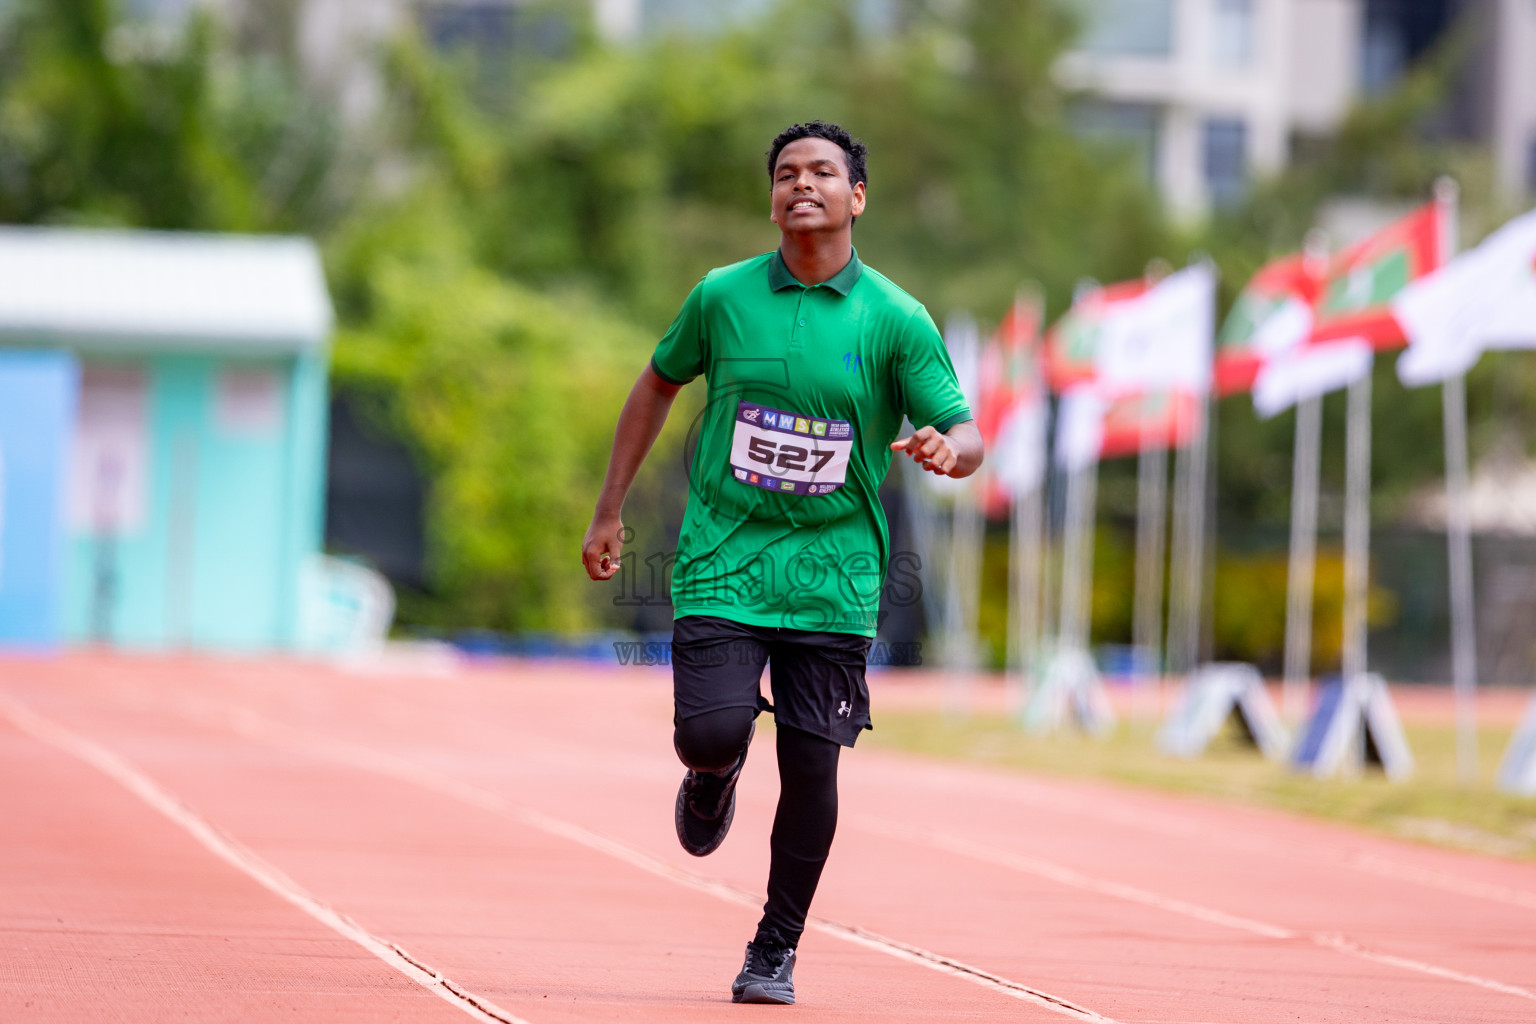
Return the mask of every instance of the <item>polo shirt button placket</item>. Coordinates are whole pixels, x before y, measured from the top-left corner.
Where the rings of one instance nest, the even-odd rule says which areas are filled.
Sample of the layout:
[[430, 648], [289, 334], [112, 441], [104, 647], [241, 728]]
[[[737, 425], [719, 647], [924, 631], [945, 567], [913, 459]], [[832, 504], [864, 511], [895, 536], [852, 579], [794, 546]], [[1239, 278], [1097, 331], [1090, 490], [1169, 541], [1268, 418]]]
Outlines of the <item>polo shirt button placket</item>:
[[804, 344], [802, 329], [808, 324], [804, 314], [807, 297], [811, 294], [812, 289], [801, 287], [793, 322], [791, 328], [791, 349], [802, 349]]

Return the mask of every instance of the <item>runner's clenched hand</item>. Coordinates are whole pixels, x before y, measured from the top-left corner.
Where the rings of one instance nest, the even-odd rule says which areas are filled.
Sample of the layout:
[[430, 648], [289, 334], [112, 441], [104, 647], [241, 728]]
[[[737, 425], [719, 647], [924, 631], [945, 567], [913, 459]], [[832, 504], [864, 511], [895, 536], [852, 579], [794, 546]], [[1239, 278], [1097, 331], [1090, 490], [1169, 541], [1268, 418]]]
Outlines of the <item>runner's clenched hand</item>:
[[619, 569], [619, 559], [622, 548], [621, 532], [625, 528], [617, 515], [608, 516], [596, 515], [590, 525], [583, 542], [582, 551], [583, 564], [592, 580], [601, 581], [610, 579]]
[[940, 475], [949, 475], [959, 462], [959, 449], [953, 440], [930, 425], [918, 429], [910, 437], [893, 442], [890, 446], [893, 451], [904, 452], [911, 457], [925, 470]]

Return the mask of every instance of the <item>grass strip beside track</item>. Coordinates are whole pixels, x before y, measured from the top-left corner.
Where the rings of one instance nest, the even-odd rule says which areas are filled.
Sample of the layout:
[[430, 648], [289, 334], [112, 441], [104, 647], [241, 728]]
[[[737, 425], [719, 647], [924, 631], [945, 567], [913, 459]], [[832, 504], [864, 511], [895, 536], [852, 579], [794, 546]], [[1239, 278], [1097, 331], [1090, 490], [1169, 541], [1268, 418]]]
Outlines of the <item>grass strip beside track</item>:
[[1485, 727], [1479, 732], [1479, 778], [1476, 786], [1462, 787], [1456, 780], [1455, 736], [1453, 727], [1412, 723], [1404, 726], [1417, 765], [1413, 778], [1401, 783], [1388, 782], [1377, 770], [1352, 778], [1318, 780], [1262, 758], [1230, 724], [1201, 758], [1182, 759], [1159, 752], [1149, 723], [1123, 722], [1112, 736], [1100, 741], [1069, 728], [1048, 736], [1028, 735], [1010, 718], [997, 714], [950, 716], [936, 712], [903, 710], [878, 712], [875, 729], [864, 742], [907, 752], [1060, 776], [1106, 780], [1206, 796], [1233, 803], [1274, 808], [1362, 826], [1389, 835], [1445, 847], [1536, 861], [1536, 800], [1502, 793], [1493, 788], [1493, 774], [1513, 731], [1508, 727]]

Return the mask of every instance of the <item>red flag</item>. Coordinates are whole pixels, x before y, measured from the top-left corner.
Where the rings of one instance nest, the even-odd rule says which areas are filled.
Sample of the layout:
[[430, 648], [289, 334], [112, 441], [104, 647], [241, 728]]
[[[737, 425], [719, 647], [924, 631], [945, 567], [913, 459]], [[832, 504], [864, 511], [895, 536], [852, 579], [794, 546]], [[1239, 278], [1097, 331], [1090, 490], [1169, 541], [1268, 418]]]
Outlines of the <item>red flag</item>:
[[1314, 307], [1315, 321], [1311, 342], [1318, 343], [1356, 337], [1367, 339], [1376, 349], [1396, 348], [1406, 344], [1405, 334], [1390, 310], [1390, 301], [1403, 287], [1437, 269], [1442, 262], [1444, 224], [1440, 204], [1432, 201], [1369, 238], [1335, 256]]

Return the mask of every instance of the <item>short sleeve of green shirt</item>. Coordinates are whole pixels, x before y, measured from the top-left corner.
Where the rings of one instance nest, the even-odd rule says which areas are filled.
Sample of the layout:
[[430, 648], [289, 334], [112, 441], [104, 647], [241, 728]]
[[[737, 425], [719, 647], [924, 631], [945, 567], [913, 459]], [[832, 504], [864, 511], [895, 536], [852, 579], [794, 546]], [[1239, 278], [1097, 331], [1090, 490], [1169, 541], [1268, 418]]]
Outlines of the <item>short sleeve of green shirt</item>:
[[915, 427], [931, 426], [943, 433], [955, 424], [971, 419], [972, 415], [957, 382], [956, 374], [940, 333], [925, 309], [919, 306], [908, 318], [902, 337], [896, 368], [903, 406], [902, 411]]
[[651, 361], [652, 369], [666, 381], [679, 385], [687, 384], [703, 372], [707, 342], [706, 329], [703, 314], [703, 297], [704, 283], [702, 279], [689, 294], [672, 324], [657, 345]]

